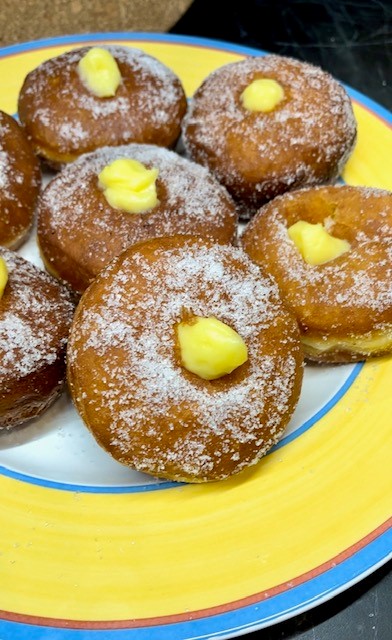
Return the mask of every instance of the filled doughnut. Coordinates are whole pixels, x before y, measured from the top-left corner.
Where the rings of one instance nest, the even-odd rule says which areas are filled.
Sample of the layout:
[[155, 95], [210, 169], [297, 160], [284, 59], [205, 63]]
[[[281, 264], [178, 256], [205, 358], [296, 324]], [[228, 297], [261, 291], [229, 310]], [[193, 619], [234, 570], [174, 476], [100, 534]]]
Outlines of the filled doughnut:
[[287, 57], [272, 55], [252, 57], [220, 67], [208, 76], [194, 94], [187, 114], [183, 121], [183, 139], [187, 152], [192, 159], [208, 167], [226, 187], [241, 207], [241, 214], [244, 219], [251, 217], [259, 207], [277, 195], [305, 186], [332, 182], [336, 180], [352, 151], [356, 138], [356, 125], [350, 99], [344, 87], [319, 67]]
[[18, 123], [10, 116], [4, 112], [0, 111], [0, 245], [16, 250], [27, 238], [33, 224], [36, 204], [41, 184], [41, 176], [39, 163], [24, 132]]
[[107, 145], [115, 146], [133, 142], [148, 143], [169, 147], [175, 144], [180, 134], [180, 124], [186, 109], [186, 98], [181, 82], [174, 72], [155, 58], [136, 48], [116, 46], [85, 47], [67, 52], [44, 62], [26, 76], [19, 95], [18, 106], [19, 116], [37, 154], [43, 157], [49, 165], [58, 168], [83, 154]]
[[71, 331], [67, 354], [69, 386], [76, 408], [99, 444], [120, 462], [140, 471], [171, 480], [202, 482], [224, 479], [257, 462], [281, 437], [297, 403], [302, 381], [302, 355], [297, 324], [281, 300], [276, 284], [255, 265], [239, 248], [189, 236], [173, 236], [149, 240], [127, 249], [101, 272], [80, 300]]
[[52, 277], [12, 251], [0, 247], [0, 430], [17, 426], [32, 418], [37, 417], [50, 406], [63, 390], [65, 382], [65, 353], [67, 340], [74, 309], [74, 305], [70, 293]]
[[237, 226], [237, 212], [233, 201], [223, 186], [201, 166], [188, 160], [169, 150], [153, 145], [132, 144], [118, 147], [106, 147], [85, 155], [63, 169], [46, 187], [38, 204], [38, 240], [43, 260], [48, 271], [70, 285], [73, 290], [82, 293], [103, 267], [128, 246], [145, 239], [164, 235], [187, 234], [209, 236], [223, 243], [235, 241]]
[[327, 186], [300, 190], [278, 197], [260, 209], [244, 231], [240, 244], [252, 260], [274, 276], [284, 299], [294, 313], [300, 326], [301, 338], [307, 359], [322, 362], [348, 362], [385, 354], [392, 350], [392, 193], [381, 189], [349, 186]]

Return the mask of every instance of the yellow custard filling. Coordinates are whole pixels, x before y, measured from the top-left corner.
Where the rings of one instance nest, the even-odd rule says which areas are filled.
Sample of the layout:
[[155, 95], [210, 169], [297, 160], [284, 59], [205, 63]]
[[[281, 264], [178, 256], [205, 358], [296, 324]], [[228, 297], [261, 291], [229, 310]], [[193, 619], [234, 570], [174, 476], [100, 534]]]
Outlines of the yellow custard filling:
[[327, 263], [345, 253], [350, 249], [350, 243], [343, 239], [332, 236], [321, 223], [314, 224], [301, 220], [288, 227], [288, 234], [305, 261], [311, 265], [318, 265]]
[[98, 47], [93, 47], [82, 57], [78, 64], [78, 73], [83, 83], [89, 91], [98, 97], [113, 97], [121, 83], [121, 75], [116, 61], [108, 50]]
[[116, 209], [120, 209], [129, 213], [142, 213], [155, 207], [159, 201], [157, 196], [156, 181], [159, 172], [157, 168], [148, 169], [141, 163], [134, 159], [120, 158], [107, 165], [100, 173], [98, 177], [100, 187], [103, 191], [106, 199], [110, 206]]
[[377, 330], [363, 336], [339, 338], [337, 337], [327, 337], [325, 340], [308, 336], [301, 336], [301, 341], [305, 347], [316, 352], [326, 352], [332, 350], [350, 351], [356, 353], [383, 353], [392, 349], [392, 327], [384, 330]]
[[180, 322], [177, 326], [177, 334], [180, 347], [182, 364], [189, 371], [206, 380], [213, 380], [228, 374], [247, 361], [248, 355], [246, 344], [238, 333], [228, 325], [213, 317], [195, 317], [190, 321]]
[[284, 96], [283, 87], [275, 80], [268, 78], [261, 78], [253, 81], [247, 86], [241, 95], [241, 100], [244, 108], [253, 112], [264, 112], [266, 113], [274, 110], [279, 103], [283, 100]]

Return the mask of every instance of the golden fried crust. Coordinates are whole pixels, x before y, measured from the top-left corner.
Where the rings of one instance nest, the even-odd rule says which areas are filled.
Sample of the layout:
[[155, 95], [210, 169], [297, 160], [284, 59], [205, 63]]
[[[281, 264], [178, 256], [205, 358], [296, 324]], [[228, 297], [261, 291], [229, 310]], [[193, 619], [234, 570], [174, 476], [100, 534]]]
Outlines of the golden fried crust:
[[[141, 145], [133, 144], [114, 148], [108, 147], [82, 157], [67, 167], [51, 181], [43, 193], [38, 206], [38, 240], [44, 263], [49, 272], [65, 281], [77, 292], [82, 293], [94, 278], [113, 258], [130, 245], [149, 238], [181, 233], [208, 236], [222, 243], [231, 243], [236, 239], [237, 221], [237, 212], [233, 201], [223, 186], [201, 166], [182, 158], [172, 151], [153, 145]], [[134, 158], [149, 168], [156, 167], [159, 171], [156, 183], [159, 204], [151, 210], [140, 214], [131, 214], [114, 208], [109, 205], [98, 183], [98, 176], [102, 169], [117, 158]]]
[[[183, 123], [183, 139], [190, 157], [210, 168], [242, 207], [242, 216], [247, 219], [262, 205], [275, 196], [300, 187], [332, 182], [336, 179], [352, 150], [356, 139], [356, 126], [349, 96], [342, 85], [321, 69], [307, 63], [276, 55], [253, 57], [221, 67], [208, 76], [195, 93]], [[265, 113], [248, 111], [242, 105], [241, 94], [250, 83], [259, 78], [272, 78], [284, 88], [284, 98], [272, 111]]]
[[0, 299], [0, 429], [13, 427], [41, 414], [57, 397], [63, 389], [65, 380], [65, 347], [74, 310], [74, 305], [70, 293], [54, 279], [13, 252], [0, 248], [0, 255], [6, 262], [9, 276], [3, 295]]
[[[241, 239], [241, 245], [253, 261], [262, 266], [275, 277], [283, 297], [294, 312], [299, 323], [307, 359], [323, 362], [335, 362], [356, 361], [372, 355], [379, 355], [392, 351], [392, 194], [387, 191], [362, 187], [330, 186], [306, 189], [281, 196], [261, 208], [245, 230]], [[350, 244], [350, 251], [325, 264], [313, 266], [306, 263], [288, 236], [287, 228], [299, 220], [304, 220], [311, 223], [324, 223], [331, 235], [347, 240]]]
[[186, 97], [180, 80], [171, 70], [154, 58], [137, 49], [125, 47], [113, 46], [107, 47], [117, 62], [123, 80], [113, 98], [98, 98], [83, 85], [77, 70], [78, 62], [90, 47], [73, 50], [43, 63], [27, 75], [19, 95], [18, 108], [20, 117], [37, 153], [46, 159], [49, 164], [56, 168], [75, 159], [80, 155], [106, 145], [114, 146], [134, 142], [151, 143], [167, 147], [173, 146], [180, 135], [180, 124], [186, 110]]
[[41, 183], [41, 175], [39, 162], [24, 132], [18, 123], [9, 115], [0, 111], [0, 245], [13, 249], [17, 248], [26, 240], [33, 223], [36, 203]]
[[[296, 406], [302, 384], [302, 353], [296, 321], [281, 302], [276, 284], [261, 272], [238, 248], [188, 236], [174, 236], [150, 240], [126, 250], [101, 273], [81, 298], [73, 323], [67, 355], [70, 390], [77, 409], [100, 445], [119, 461], [141, 471], [169, 479], [202, 482], [225, 478], [258, 461], [281, 436]], [[209, 382], [185, 370], [181, 362], [175, 327], [186, 314], [216, 317], [233, 327], [244, 339], [248, 348], [249, 360], [230, 374]]]

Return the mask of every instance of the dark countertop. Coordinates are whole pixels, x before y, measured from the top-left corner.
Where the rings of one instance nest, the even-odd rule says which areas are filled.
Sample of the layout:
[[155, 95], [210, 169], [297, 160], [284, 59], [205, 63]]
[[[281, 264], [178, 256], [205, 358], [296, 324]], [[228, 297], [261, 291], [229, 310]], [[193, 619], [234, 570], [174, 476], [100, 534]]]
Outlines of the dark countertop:
[[[190, 8], [172, 29], [170, 33], [196, 36], [226, 41], [298, 58], [319, 65], [348, 86], [358, 90], [392, 112], [392, 0], [310, 0], [255, 0], [223, 1], [195, 0]], [[263, 640], [304, 640], [392, 640], [392, 565], [391, 561], [354, 586], [329, 601], [309, 611], [256, 633], [246, 635], [246, 638], [259, 638]]]
[[221, 0], [195, 0], [189, 9], [169, 32], [173, 33], [198, 36], [222, 40], [294, 57], [319, 65], [338, 79], [368, 96], [392, 112], [392, 0], [241, 0], [237, 2]]

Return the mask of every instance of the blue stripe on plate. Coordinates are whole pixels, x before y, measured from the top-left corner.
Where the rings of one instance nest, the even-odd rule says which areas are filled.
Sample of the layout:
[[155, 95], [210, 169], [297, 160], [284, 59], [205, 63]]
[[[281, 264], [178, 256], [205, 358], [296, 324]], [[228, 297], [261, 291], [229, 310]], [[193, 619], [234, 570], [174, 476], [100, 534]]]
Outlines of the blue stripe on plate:
[[[83, 485], [57, 482], [17, 472], [0, 465], [0, 474], [24, 482], [48, 488], [75, 492], [113, 494], [146, 492], [158, 490], [164, 490], [184, 486], [184, 483], [165, 481], [167, 482], [159, 482], [149, 484], [109, 486], [89, 485]], [[359, 374], [362, 368], [364, 363], [357, 363], [353, 368], [347, 379], [340, 388], [329, 401], [308, 420], [291, 434], [285, 437], [269, 451], [271, 452], [280, 448], [289, 443], [307, 431], [319, 420], [334, 407], [351, 386]]]
[[275, 622], [280, 622], [323, 603], [359, 581], [392, 558], [392, 529], [390, 529], [339, 564], [307, 581], [282, 593], [249, 606], [242, 607], [229, 612], [193, 620], [149, 627], [139, 627], [124, 629], [76, 629], [39, 626], [0, 620], [0, 640], [77, 640], [206, 640], [231, 638], [269, 626]]
[[[106, 33], [83, 34], [55, 37], [8, 46], [0, 49], [0, 57], [17, 54], [38, 49], [69, 44], [77, 44], [107, 40], [120, 40], [132, 42], [142, 41], [175, 43], [210, 48], [247, 55], [265, 55], [265, 51], [253, 48], [212, 39], [176, 35], [136, 32], [132, 33], [120, 32], [109, 32]], [[46, 487], [69, 491], [78, 491], [92, 493], [127, 493], [142, 492], [180, 487], [182, 483], [169, 482], [132, 486], [117, 486], [113, 487], [81, 485], [57, 482], [38, 478], [10, 470], [0, 465], [0, 474], [22, 481]], [[354, 369], [345, 383], [332, 399], [298, 429], [292, 434], [282, 439], [272, 450], [282, 447], [304, 433], [312, 426], [336, 404], [351, 385], [359, 373], [363, 364], [358, 364]], [[353, 97], [385, 119], [392, 121], [392, 114], [370, 99], [356, 91], [348, 88]]]
[[[391, 557], [392, 539], [392, 531], [389, 530], [338, 565], [300, 585], [262, 602], [227, 613], [187, 622], [151, 627], [120, 630], [79, 630], [31, 625], [0, 620], [0, 640], [84, 640], [193, 640], [230, 638], [268, 626], [278, 621], [282, 621], [324, 602], [357, 582], [383, 564]], [[255, 55], [266, 54], [260, 50], [211, 39], [166, 34], [110, 32], [85, 35], [64, 36], [10, 46], [0, 49], [0, 57], [21, 53], [46, 47], [103, 40], [145, 41], [174, 43], [211, 48], [246, 55]], [[372, 100], [355, 90], [346, 87], [352, 97], [388, 122], [392, 123], [392, 114]], [[149, 489], [117, 487], [113, 488], [81, 487], [71, 489], [71, 485], [63, 485], [52, 483], [57, 488], [88, 491], [118, 492]], [[338, 401], [348, 387], [342, 392], [342, 388], [326, 406], [328, 411], [334, 398]], [[355, 378], [358, 374], [361, 366], [357, 366]], [[20, 474], [20, 479], [31, 481]], [[309, 421], [300, 428], [304, 429], [306, 424], [312, 426]], [[318, 412], [315, 422], [321, 417]]]
[[364, 364], [363, 361], [355, 365], [345, 382], [330, 400], [308, 420], [291, 434], [281, 439], [271, 450], [271, 452], [282, 447], [295, 439], [299, 436], [304, 433], [334, 407], [337, 403], [345, 394], [351, 386], [359, 374]]
[[[192, 36], [185, 36], [172, 34], [133, 32], [99, 32], [90, 34], [67, 35], [16, 44], [0, 48], [0, 58], [43, 48], [59, 46], [70, 44], [76, 44], [80, 46], [85, 43], [109, 40], [121, 40], [131, 43], [140, 41], [151, 42], [164, 42], [175, 44], [195, 46], [237, 53], [241, 55], [264, 55], [269, 53], [263, 50], [209, 38], [200, 38]], [[344, 85], [353, 98], [387, 121], [392, 124], [392, 113], [362, 93], [346, 85]]]

